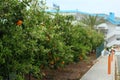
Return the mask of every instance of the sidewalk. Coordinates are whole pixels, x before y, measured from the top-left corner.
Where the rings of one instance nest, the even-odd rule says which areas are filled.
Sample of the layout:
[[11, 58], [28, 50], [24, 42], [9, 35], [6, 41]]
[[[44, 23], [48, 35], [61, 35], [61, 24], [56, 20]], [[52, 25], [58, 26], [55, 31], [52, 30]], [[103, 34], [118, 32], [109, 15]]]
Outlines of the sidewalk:
[[112, 74], [108, 75], [108, 56], [102, 56], [100, 57], [99, 57], [97, 61], [92, 67], [93, 68], [89, 68], [91, 69], [79, 80], [115, 80], [115, 57], [114, 57], [112, 62], [111, 65], [111, 73]]

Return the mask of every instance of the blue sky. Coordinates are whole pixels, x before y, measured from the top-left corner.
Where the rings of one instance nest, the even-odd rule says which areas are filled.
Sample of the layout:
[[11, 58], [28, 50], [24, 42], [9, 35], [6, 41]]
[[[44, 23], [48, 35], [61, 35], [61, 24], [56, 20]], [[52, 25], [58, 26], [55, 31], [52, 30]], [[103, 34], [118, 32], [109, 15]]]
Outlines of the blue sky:
[[53, 7], [53, 3], [59, 5], [60, 6], [60, 10], [78, 10], [83, 12], [94, 13], [102, 13], [109, 14], [109, 12], [114, 12], [115, 14], [115, 16], [120, 17], [120, 5], [119, 0], [46, 0], [47, 2], [47, 6], [52, 8]]

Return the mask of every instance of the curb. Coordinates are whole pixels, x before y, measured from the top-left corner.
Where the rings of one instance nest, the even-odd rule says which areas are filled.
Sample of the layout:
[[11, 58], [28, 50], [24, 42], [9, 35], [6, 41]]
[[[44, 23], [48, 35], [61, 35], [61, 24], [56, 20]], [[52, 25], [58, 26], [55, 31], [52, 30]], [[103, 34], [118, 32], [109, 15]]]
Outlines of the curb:
[[118, 65], [117, 56], [115, 56], [115, 80], [120, 80], [120, 75], [118, 69]]

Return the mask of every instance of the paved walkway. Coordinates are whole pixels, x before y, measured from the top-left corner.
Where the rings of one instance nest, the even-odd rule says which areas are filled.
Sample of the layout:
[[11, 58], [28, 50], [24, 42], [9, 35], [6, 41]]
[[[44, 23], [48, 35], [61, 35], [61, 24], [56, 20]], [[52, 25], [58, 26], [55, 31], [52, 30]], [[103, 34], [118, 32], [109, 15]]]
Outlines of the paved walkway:
[[108, 75], [108, 56], [102, 56], [100, 57], [99, 57], [96, 63], [94, 63], [96, 64], [91, 67], [93, 68], [89, 68], [91, 69], [79, 80], [115, 80], [115, 56], [111, 64], [111, 70], [112, 68], [111, 73], [112, 74]]

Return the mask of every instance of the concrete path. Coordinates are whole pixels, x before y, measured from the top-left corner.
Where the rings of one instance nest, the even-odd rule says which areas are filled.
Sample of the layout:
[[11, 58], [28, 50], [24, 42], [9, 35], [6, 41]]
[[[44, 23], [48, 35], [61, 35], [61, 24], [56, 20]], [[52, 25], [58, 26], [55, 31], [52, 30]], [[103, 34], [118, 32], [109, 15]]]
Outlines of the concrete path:
[[116, 80], [120, 80], [120, 55], [116, 55]]
[[99, 57], [97, 61], [92, 67], [93, 68], [89, 68], [91, 69], [79, 80], [115, 80], [115, 56], [111, 64], [111, 73], [112, 74], [108, 75], [108, 56], [102, 56], [100, 57]]
[[116, 54], [116, 80], [120, 80], [120, 51], [116, 51], [115, 56]]

